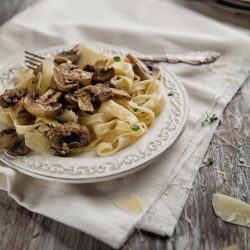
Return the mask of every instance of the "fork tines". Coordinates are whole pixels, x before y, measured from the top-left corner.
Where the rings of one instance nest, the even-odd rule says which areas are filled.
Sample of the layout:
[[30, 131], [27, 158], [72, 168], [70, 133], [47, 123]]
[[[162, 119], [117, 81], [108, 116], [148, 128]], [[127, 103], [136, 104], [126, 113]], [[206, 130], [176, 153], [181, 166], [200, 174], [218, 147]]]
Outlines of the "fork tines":
[[38, 66], [41, 65], [42, 61], [46, 59], [45, 58], [41, 56], [37, 55], [27, 51], [25, 51], [25, 58], [26, 58], [25, 62], [27, 67], [33, 69], [33, 70], [37, 69]]

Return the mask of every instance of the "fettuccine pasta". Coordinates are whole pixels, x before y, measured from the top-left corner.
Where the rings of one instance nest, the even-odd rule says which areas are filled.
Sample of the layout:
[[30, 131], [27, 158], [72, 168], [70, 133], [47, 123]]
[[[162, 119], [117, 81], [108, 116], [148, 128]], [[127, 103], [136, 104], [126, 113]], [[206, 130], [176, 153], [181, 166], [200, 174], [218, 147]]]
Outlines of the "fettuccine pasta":
[[[75, 65], [80, 68], [73, 69], [76, 74], [80, 73], [80, 85], [75, 87], [76, 80], [67, 82], [68, 85], [61, 85], [60, 79], [65, 79], [65, 74], [72, 74], [67, 67], [62, 78], [59, 74], [57, 80], [55, 73], [63, 64], [56, 64], [53, 60], [47, 59], [43, 62], [41, 70], [21, 69], [17, 70], [17, 82], [14, 89], [25, 89], [25, 93], [22, 98], [24, 104], [24, 108], [17, 111], [17, 104], [6, 107], [1, 104], [0, 111], [0, 119], [2, 123], [11, 128], [14, 128], [18, 134], [23, 135], [27, 147], [43, 154], [54, 154], [67, 155], [78, 154], [90, 151], [94, 151], [100, 156], [109, 156], [133, 144], [147, 133], [148, 129], [154, 122], [157, 115], [161, 112], [165, 105], [166, 101], [160, 90], [160, 71], [146, 79], [142, 79], [135, 69], [129, 57], [121, 56], [114, 57], [82, 45], [77, 53], [81, 54], [76, 63], [65, 61], [71, 65]], [[97, 61], [106, 66], [104, 70], [112, 69], [112, 77], [107, 80], [92, 80], [90, 85], [88, 76], [95, 77], [95, 73], [91, 65], [96, 65]], [[90, 140], [87, 145], [80, 145], [76, 146], [72, 141], [67, 142], [77, 134], [76, 130], [78, 125], [83, 126], [89, 131]], [[64, 100], [59, 114], [52, 114], [47, 110], [39, 112], [32, 111], [32, 100], [34, 100], [34, 110], [36, 104], [39, 109], [38, 101], [44, 101], [47, 105], [58, 106], [60, 101], [67, 98], [66, 105]], [[57, 151], [54, 145], [56, 140], [53, 141], [53, 137], [65, 133], [61, 150]], [[93, 100], [93, 87], [105, 90], [102, 96], [94, 95], [99, 101]], [[113, 96], [108, 100], [102, 101], [102, 98], [106, 98], [107, 88]], [[55, 103], [51, 101], [55, 95], [59, 95]], [[84, 69], [86, 69], [86, 78], [82, 80]], [[71, 126], [75, 128], [74, 132], [70, 133]], [[116, 90], [123, 91], [120, 98], [120, 92], [116, 94]], [[71, 90], [68, 89], [70, 84], [73, 86]], [[51, 94], [47, 94], [49, 89]], [[4, 96], [1, 100], [5, 101]], [[74, 145], [69, 149], [71, 144]], [[65, 59], [57, 59], [62, 61]], [[31, 102], [28, 97], [32, 99]], [[29, 100], [31, 103], [27, 104]]]

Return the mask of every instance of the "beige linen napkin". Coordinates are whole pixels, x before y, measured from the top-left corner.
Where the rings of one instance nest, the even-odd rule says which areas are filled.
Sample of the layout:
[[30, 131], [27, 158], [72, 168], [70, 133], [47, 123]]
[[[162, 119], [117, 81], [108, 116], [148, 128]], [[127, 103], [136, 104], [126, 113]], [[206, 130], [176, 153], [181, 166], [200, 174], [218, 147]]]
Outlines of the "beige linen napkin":
[[[141, 1], [125, 0], [116, 1], [108, 0], [77, 1], [63, 0], [42, 0], [19, 14], [5, 24], [0, 29], [0, 67], [23, 55], [24, 50], [34, 51], [57, 45], [68, 44], [100, 42], [133, 49], [143, 53], [154, 54], [169, 52], [184, 52], [190, 50], [213, 50], [221, 52], [221, 58], [213, 65], [204, 65], [197, 67], [182, 64], [172, 65], [161, 65], [175, 74], [185, 86], [190, 99], [190, 114], [186, 130], [178, 142], [159, 160], [150, 166], [138, 172], [125, 177], [110, 181], [91, 184], [64, 184], [36, 179], [25, 175], [2, 164], [0, 168], [0, 187], [21, 205], [32, 211], [39, 213], [87, 233], [116, 248], [120, 247], [136, 227], [163, 235], [172, 235], [195, 176], [215, 128], [216, 123], [202, 127], [201, 122], [205, 119], [206, 113], [220, 115], [227, 104], [248, 76], [250, 68], [249, 58], [250, 54], [249, 48], [250, 40], [245, 34], [182, 6], [174, 1], [148, 0]], [[143, 212], [138, 214], [129, 214], [119, 209], [113, 204], [113, 200], [120, 196], [139, 195], [144, 205]]]

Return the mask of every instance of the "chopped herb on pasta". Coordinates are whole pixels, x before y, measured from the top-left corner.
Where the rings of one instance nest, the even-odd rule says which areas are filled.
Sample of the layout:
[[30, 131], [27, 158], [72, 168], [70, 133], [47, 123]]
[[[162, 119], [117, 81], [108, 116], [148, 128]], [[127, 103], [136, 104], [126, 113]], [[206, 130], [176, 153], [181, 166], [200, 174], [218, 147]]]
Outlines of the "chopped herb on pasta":
[[68, 51], [59, 53], [52, 59], [45, 59], [40, 67], [34, 70], [28, 69], [17, 69], [17, 82], [14, 88], [5, 90], [0, 97], [0, 117], [7, 128], [0, 132], [0, 149], [4, 149], [13, 156], [25, 154], [32, 150], [45, 154], [52, 154], [60, 156], [64, 156], [83, 153], [89, 151], [94, 151], [100, 156], [106, 156], [111, 155], [131, 145], [147, 133], [148, 127], [154, 123], [155, 118], [161, 111], [165, 105], [165, 98], [160, 92], [160, 80], [161, 73], [159, 69], [153, 71], [131, 54], [124, 56], [112, 56], [84, 45], [77, 45]]

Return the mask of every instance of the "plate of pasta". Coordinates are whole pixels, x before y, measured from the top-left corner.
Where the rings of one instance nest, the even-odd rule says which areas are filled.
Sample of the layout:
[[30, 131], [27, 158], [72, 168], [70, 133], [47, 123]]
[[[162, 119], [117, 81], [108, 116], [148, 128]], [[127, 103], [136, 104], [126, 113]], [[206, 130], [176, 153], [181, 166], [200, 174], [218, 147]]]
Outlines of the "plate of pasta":
[[129, 49], [103, 44], [77, 44], [52, 47], [38, 52], [43, 58], [42, 63], [37, 66], [35, 61], [26, 67], [24, 58], [20, 58], [0, 71], [0, 160], [7, 165], [27, 175], [37, 178], [53, 181], [68, 183], [89, 183], [109, 180], [127, 175], [147, 167], [168, 151], [180, 137], [185, 129], [189, 112], [189, 103], [188, 96], [182, 83], [162, 65], [161, 66], [140, 61], [137, 57], [140, 53]]

